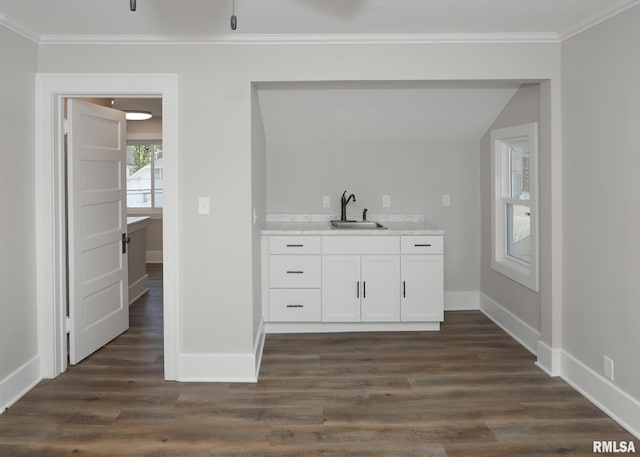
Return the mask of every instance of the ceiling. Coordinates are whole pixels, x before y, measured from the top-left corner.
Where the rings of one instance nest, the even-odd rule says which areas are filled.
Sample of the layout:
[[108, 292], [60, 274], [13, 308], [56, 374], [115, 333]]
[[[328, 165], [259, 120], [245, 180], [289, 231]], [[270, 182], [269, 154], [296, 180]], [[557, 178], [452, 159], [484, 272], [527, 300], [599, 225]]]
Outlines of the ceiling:
[[371, 82], [265, 83], [258, 85], [258, 95], [267, 142], [420, 141], [477, 141], [487, 131], [521, 84], [514, 82], [447, 82], [426, 81], [422, 82]]
[[516, 34], [535, 39], [561, 39], [639, 3], [640, 0], [235, 0], [235, 10], [238, 20], [238, 30], [232, 33], [229, 24], [233, 0], [137, 0], [137, 11], [131, 13], [128, 0], [0, 0], [0, 23], [39, 41], [54, 41], [72, 37], [78, 40], [117, 38], [123, 41], [133, 41], [145, 38], [183, 40], [207, 37], [227, 38], [260, 35], [301, 35], [424, 34], [489, 34], [510, 36]]

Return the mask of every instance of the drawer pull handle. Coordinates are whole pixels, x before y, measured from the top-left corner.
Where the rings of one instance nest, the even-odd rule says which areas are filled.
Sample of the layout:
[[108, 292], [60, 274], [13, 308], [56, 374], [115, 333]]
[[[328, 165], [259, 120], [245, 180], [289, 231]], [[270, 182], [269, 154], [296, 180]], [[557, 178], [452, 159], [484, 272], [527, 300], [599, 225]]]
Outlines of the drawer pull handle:
[[357, 290], [356, 297], [359, 298], [360, 296], [359, 290], [360, 291], [359, 281], [357, 281]]
[[304, 247], [304, 245], [302, 244], [287, 244], [286, 247]]
[[406, 298], [406, 281], [403, 281], [403, 298]]
[[363, 281], [363, 298], [366, 298], [366, 281]]
[[293, 271], [286, 271], [287, 274], [303, 274], [304, 272], [305, 271], [295, 270]]
[[302, 308], [305, 306], [301, 304], [290, 304], [285, 306], [288, 308]]
[[414, 244], [415, 247], [430, 247], [433, 245], [429, 244]]

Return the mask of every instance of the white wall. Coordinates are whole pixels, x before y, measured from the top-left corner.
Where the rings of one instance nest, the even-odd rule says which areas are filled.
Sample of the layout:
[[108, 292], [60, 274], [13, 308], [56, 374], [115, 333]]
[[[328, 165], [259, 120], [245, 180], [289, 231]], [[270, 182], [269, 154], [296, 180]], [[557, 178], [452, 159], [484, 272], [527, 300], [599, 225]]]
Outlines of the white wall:
[[[491, 267], [492, 234], [491, 229], [491, 149], [490, 130], [527, 123], [540, 121], [540, 89], [538, 84], [525, 86], [516, 93], [481, 140], [481, 172], [482, 228], [481, 292], [536, 330], [541, 331], [541, 306], [540, 293], [535, 292], [503, 275], [495, 271]], [[543, 226], [548, 222], [541, 216], [540, 225], [544, 232]], [[546, 196], [545, 189], [540, 190], [540, 201]], [[540, 255], [545, 256], [549, 254], [541, 250]], [[540, 286], [545, 287], [546, 283]]]
[[2, 221], [0, 225], [0, 237], [2, 244], [0, 259], [0, 290], [2, 294], [0, 301], [0, 412], [20, 394], [24, 387], [39, 377], [39, 363], [32, 366], [37, 354], [35, 279], [35, 220], [34, 141], [35, 73], [37, 65], [37, 45], [0, 26], [0, 82], [0, 137], [2, 141], [2, 165], [0, 169], [0, 188]]
[[[332, 141], [334, 142], [267, 143], [267, 213], [340, 213], [340, 197], [343, 190], [356, 194], [356, 202], [348, 205], [348, 214], [359, 220], [365, 207], [372, 213], [423, 213], [428, 223], [446, 231], [445, 256], [445, 291], [479, 291], [480, 224], [479, 177], [479, 141]], [[390, 194], [392, 204], [390, 208], [382, 208], [382, 194]], [[332, 206], [328, 209], [322, 207], [322, 195], [330, 195]], [[451, 196], [451, 207], [442, 207], [442, 197], [445, 193]]]
[[252, 212], [250, 216], [253, 225], [252, 234], [253, 266], [253, 317], [254, 345], [258, 343], [263, 335], [259, 335], [262, 318], [261, 243], [261, 228], [265, 218], [266, 208], [266, 145], [264, 129], [257, 90], [253, 85], [251, 91], [251, 136]]
[[[252, 207], [251, 83], [269, 81], [464, 80], [501, 79], [551, 79], [559, 82], [559, 46], [554, 44], [524, 44], [336, 45], [266, 45], [262, 46], [186, 45], [76, 45], [42, 45], [39, 54], [39, 72], [178, 72], [180, 80], [180, 200], [181, 212], [179, 245], [181, 254], [180, 306], [182, 315], [181, 352], [199, 354], [244, 354], [253, 352], [254, 336], [253, 280], [255, 256], [252, 239], [251, 211]], [[197, 197], [211, 196], [211, 216], [197, 216]]]
[[615, 361], [615, 386], [636, 400], [634, 427], [640, 434], [640, 366], [638, 352], [640, 348], [640, 214], [637, 193], [640, 158], [638, 139], [640, 127], [640, 60], [637, 53], [640, 40], [640, 7], [636, 6], [624, 13], [568, 40], [562, 46], [563, 149], [564, 219], [564, 290], [562, 320], [563, 350], [598, 375], [603, 375], [603, 356], [607, 355]]

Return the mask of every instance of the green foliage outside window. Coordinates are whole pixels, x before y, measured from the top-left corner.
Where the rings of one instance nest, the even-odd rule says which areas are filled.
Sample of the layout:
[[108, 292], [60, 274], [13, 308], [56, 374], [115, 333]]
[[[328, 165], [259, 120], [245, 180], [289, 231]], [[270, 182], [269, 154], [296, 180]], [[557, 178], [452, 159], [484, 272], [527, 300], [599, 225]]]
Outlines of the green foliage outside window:
[[130, 145], [128, 146], [133, 152], [133, 163], [129, 167], [129, 175], [132, 175], [139, 170], [151, 162], [151, 145]]

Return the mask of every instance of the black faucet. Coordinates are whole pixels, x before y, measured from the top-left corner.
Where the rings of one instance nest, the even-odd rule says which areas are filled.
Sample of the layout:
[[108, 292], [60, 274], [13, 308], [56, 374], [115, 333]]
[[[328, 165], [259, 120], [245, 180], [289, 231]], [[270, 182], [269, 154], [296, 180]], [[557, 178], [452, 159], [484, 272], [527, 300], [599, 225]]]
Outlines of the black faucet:
[[341, 221], [347, 221], [346, 212], [346, 206], [352, 199], [355, 203], [356, 199], [356, 198], [354, 194], [350, 194], [350, 195], [347, 199], [346, 195], [347, 191], [345, 190], [342, 196], [341, 201]]

